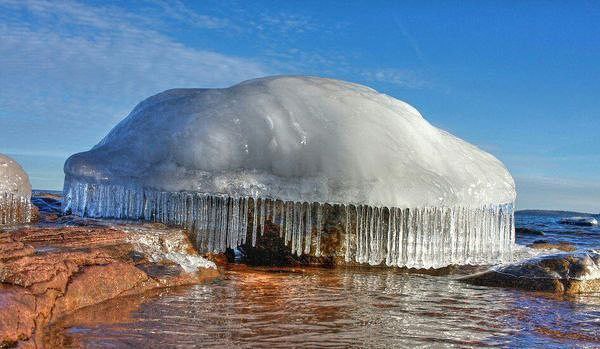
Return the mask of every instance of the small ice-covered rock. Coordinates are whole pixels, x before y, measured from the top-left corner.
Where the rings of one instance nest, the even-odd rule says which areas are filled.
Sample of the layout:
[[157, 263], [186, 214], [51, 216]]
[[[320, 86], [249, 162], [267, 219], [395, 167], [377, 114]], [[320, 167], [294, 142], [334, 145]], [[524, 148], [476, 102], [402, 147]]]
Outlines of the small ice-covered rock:
[[180, 230], [169, 228], [163, 229], [156, 227], [149, 228], [144, 226], [130, 225], [121, 228], [129, 234], [127, 240], [133, 245], [135, 251], [139, 252], [146, 256], [152, 262], [159, 263], [169, 261], [179, 265], [185, 272], [192, 273], [197, 272], [200, 268], [209, 269], [216, 269], [216, 265], [212, 262], [198, 255], [194, 248], [187, 237], [186, 233]]
[[14, 160], [6, 155], [0, 154], [0, 225], [5, 224], [25, 223], [31, 221], [31, 187], [28, 176], [20, 165]]
[[85, 216], [146, 219], [187, 226], [199, 232], [197, 240], [202, 250], [221, 252], [227, 247], [234, 247], [256, 238], [256, 231], [262, 231], [266, 221], [279, 225], [282, 238], [292, 247], [292, 252], [321, 254], [320, 243], [324, 203], [345, 206], [345, 230], [350, 231], [346, 257], [362, 263], [427, 267], [455, 263], [471, 263], [498, 258], [511, 247], [514, 240], [512, 204], [515, 198], [514, 180], [503, 164], [490, 154], [428, 123], [417, 110], [406, 103], [361, 85], [318, 77], [278, 76], [247, 81], [225, 89], [179, 89], [169, 90], [144, 100], [99, 143], [89, 151], [70, 156], [65, 165], [65, 210]]
[[561, 219], [560, 222], [562, 224], [572, 225], [583, 226], [593, 226], [598, 225], [598, 220], [592, 217], [589, 217], [578, 216], [574, 217], [569, 217]]

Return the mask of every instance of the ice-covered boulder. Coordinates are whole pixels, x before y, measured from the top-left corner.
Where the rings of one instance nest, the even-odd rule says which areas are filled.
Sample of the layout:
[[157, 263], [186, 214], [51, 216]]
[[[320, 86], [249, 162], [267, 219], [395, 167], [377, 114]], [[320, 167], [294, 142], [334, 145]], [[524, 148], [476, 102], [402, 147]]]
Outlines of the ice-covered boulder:
[[31, 187], [28, 176], [20, 165], [14, 160], [6, 155], [0, 154], [0, 225], [7, 224], [25, 223], [31, 221]]
[[[73, 155], [65, 164], [65, 208], [77, 214], [101, 217], [138, 218], [192, 226], [199, 232], [198, 240], [204, 249], [218, 251], [244, 243], [249, 229], [254, 239], [256, 230], [261, 231], [265, 219], [281, 226], [281, 234], [297, 253], [318, 253], [324, 203], [344, 206], [347, 231], [355, 232], [354, 247], [348, 242], [348, 258], [377, 265], [385, 259], [391, 265], [436, 266], [440, 264], [472, 262], [475, 255], [492, 260], [504, 255], [514, 240], [512, 204], [515, 198], [514, 181], [502, 163], [491, 155], [431, 125], [410, 105], [364, 86], [336, 80], [311, 77], [278, 76], [246, 81], [226, 89], [173, 89], [153, 96], [142, 102], [97, 145], [89, 151]], [[442, 254], [455, 256], [442, 263]]]

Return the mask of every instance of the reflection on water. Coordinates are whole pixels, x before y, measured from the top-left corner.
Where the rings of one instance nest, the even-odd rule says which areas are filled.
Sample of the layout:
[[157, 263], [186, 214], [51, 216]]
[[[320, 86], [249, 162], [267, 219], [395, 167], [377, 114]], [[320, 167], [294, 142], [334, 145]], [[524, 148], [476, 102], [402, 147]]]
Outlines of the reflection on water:
[[[401, 273], [390, 270], [339, 269], [331, 270], [307, 269], [298, 273], [292, 270], [280, 272], [252, 269], [243, 271], [228, 271], [222, 279], [213, 283], [163, 293], [140, 305], [134, 304], [133, 309], [119, 321], [110, 309], [123, 307], [123, 300], [105, 304], [103, 309], [90, 308], [68, 318], [48, 336], [56, 345], [96, 347], [189, 347], [197, 346], [242, 347], [391, 347], [435, 346], [479, 347], [496, 346], [511, 347], [534, 346], [555, 347], [569, 345], [600, 347], [600, 298], [591, 296], [568, 300], [550, 298], [531, 293], [466, 285], [459, 282], [452, 276], [431, 276]], [[106, 314], [107, 320], [92, 319], [84, 313]]]
[[[138, 297], [122, 298], [82, 310], [64, 319], [48, 332], [46, 339], [51, 347], [208, 347], [212, 346], [227, 347], [449, 347], [600, 347], [600, 295], [564, 298], [506, 289], [481, 287], [462, 284], [453, 276], [435, 276], [401, 273], [396, 269], [285, 269], [278, 272], [261, 269], [251, 269], [226, 272], [223, 278], [210, 284], [160, 292], [143, 298]], [[560, 217], [546, 214], [516, 214], [517, 225], [542, 230], [545, 236], [517, 236], [517, 243], [525, 245], [539, 239], [571, 243], [578, 248], [600, 248], [600, 227], [575, 227], [558, 224]]]

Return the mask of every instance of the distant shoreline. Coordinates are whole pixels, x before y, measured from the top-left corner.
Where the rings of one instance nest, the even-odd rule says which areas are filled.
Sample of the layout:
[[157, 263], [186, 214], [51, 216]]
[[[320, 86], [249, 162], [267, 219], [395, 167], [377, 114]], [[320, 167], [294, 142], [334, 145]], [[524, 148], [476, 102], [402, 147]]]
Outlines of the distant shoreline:
[[573, 211], [553, 210], [547, 210], [527, 209], [519, 210], [515, 211], [515, 214], [526, 215], [530, 214], [539, 215], [543, 215], [564, 216], [591, 216], [595, 217], [600, 216], [600, 213], [589, 213]]

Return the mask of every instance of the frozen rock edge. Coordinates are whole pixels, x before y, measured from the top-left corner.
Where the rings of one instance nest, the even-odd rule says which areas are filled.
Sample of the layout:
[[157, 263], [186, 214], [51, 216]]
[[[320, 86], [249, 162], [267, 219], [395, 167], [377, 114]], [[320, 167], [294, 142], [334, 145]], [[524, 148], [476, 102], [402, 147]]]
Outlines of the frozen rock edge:
[[29, 178], [20, 165], [14, 160], [6, 155], [0, 154], [0, 225], [5, 225], [23, 223], [27, 223], [31, 221], [32, 217], [31, 194], [31, 187], [29, 182]]
[[201, 269], [216, 269], [216, 265], [212, 262], [196, 254], [195, 251], [190, 251], [191, 246], [184, 232], [179, 233], [168, 230], [154, 228], [146, 228], [143, 226], [134, 226], [126, 225], [120, 228], [127, 233], [127, 241], [133, 245], [135, 251], [139, 252], [146, 256], [150, 262], [159, 263], [167, 261], [177, 264], [187, 273], [193, 273], [197, 272]]
[[362, 263], [420, 267], [440, 267], [450, 264], [493, 263], [508, 257], [514, 241], [513, 204], [515, 197], [514, 181], [502, 163], [489, 154], [431, 125], [412, 106], [366, 87], [330, 79], [280, 76], [247, 81], [225, 89], [181, 89], [165, 91], [142, 102], [92, 150], [72, 156], [65, 165], [65, 210], [81, 216], [140, 219], [187, 227], [195, 233], [199, 251], [220, 252], [254, 240], [268, 222], [279, 226], [280, 235], [296, 254], [308, 253], [319, 256], [323, 227], [321, 209], [327, 205], [341, 205], [345, 213], [346, 259]]

